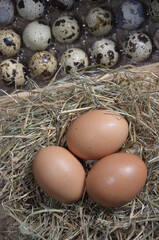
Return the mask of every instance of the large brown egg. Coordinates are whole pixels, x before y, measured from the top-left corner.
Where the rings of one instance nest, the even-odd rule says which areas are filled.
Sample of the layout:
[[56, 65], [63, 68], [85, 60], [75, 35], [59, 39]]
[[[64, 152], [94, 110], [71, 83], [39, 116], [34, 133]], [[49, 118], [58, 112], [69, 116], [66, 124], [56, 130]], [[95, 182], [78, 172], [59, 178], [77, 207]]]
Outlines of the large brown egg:
[[66, 138], [66, 142], [68, 147], [72, 153], [81, 158], [89, 160], [97, 160], [102, 158], [109, 154], [113, 153], [119, 149], [125, 141], [128, 135], [128, 124], [124, 117], [114, 112], [109, 112], [105, 110], [93, 110], [95, 111], [88, 112], [82, 115], [75, 120], [72, 124], [68, 130]]
[[147, 176], [147, 169], [144, 162], [137, 156], [133, 154], [127, 153], [115, 153], [105, 157], [96, 163], [90, 171], [87, 177], [86, 182], [86, 186], [87, 192], [90, 198], [96, 203], [106, 207], [116, 207], [124, 205], [130, 201], [135, 198], [142, 189], [145, 183]]
[[75, 202], [81, 199], [84, 190], [85, 184], [85, 172], [83, 167], [79, 161], [67, 150], [61, 147], [57, 146], [50, 146], [40, 150], [37, 154], [34, 160], [33, 165], [33, 172], [35, 179], [38, 184], [44, 191], [47, 194], [54, 199], [58, 200], [62, 202], [69, 203]]

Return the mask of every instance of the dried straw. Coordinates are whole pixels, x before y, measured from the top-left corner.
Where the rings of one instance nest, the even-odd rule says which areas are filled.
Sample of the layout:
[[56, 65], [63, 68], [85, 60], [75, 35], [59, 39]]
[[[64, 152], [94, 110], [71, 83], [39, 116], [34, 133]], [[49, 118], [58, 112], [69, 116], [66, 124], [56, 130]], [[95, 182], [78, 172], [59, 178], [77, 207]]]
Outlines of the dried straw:
[[[158, 77], [151, 73], [141, 72], [133, 68], [128, 70], [124, 69], [119, 69], [111, 71], [105, 69], [89, 70], [89, 74], [78, 75], [61, 79], [57, 81], [52, 80], [49, 86], [41, 89], [36, 86], [36, 90], [25, 92], [16, 91], [13, 95], [4, 96], [0, 98], [0, 143], [1, 149], [0, 172], [1, 176], [0, 183], [1, 188], [0, 197], [3, 206], [7, 211], [17, 222], [19, 226], [19, 230], [23, 235], [18, 239], [59, 240], [73, 239], [82, 240], [115, 240], [136, 240], [159, 239], [159, 170], [158, 166], [159, 162], [159, 81]], [[82, 200], [74, 204], [64, 204], [54, 201], [44, 194], [34, 181], [32, 173], [32, 162], [36, 153], [42, 146], [55, 145], [60, 145], [66, 147], [65, 142], [65, 135], [68, 127], [75, 118], [81, 114], [92, 109], [101, 109], [114, 110], [125, 116], [129, 123], [129, 136], [125, 144], [120, 150], [134, 153], [140, 156], [146, 162], [148, 169], [148, 177], [146, 185], [140, 194], [131, 202], [121, 208], [111, 209], [107, 209], [99, 206], [92, 202], [85, 193]], [[93, 163], [83, 162], [85, 168], [89, 169]], [[90, 71], [92, 71], [94, 77], [90, 77]]]

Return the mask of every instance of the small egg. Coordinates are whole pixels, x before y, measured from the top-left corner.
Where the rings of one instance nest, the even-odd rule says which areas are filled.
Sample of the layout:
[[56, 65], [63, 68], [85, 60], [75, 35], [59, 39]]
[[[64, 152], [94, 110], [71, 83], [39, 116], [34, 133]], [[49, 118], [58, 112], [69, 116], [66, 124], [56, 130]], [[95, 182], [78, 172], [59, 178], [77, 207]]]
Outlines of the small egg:
[[34, 51], [41, 50], [45, 50], [48, 46], [51, 41], [51, 31], [49, 26], [37, 21], [32, 21], [34, 22], [29, 23], [25, 28], [23, 32], [23, 40], [26, 47]]
[[89, 64], [88, 56], [87, 55], [82, 49], [78, 48], [71, 48], [67, 50], [66, 50], [63, 54], [61, 58], [61, 63], [63, 67], [65, 72], [68, 73], [73, 73], [79, 71], [79, 70], [87, 68]]
[[75, 41], [78, 37], [80, 32], [80, 28], [78, 23], [76, 19], [70, 16], [62, 16], [57, 19], [56, 20], [53, 24], [52, 29], [53, 35], [58, 42], [63, 43], [71, 43]]
[[113, 26], [113, 17], [111, 12], [107, 10], [105, 10], [100, 7], [97, 7], [90, 9], [86, 15], [85, 19], [87, 30], [92, 34], [96, 36], [102, 36], [106, 35], [112, 30]]
[[146, 34], [142, 33], [131, 33], [127, 38], [125, 42], [124, 43], [123, 47], [125, 54], [126, 57], [130, 60], [134, 62], [141, 62], [147, 59], [151, 55], [152, 51], [152, 44], [150, 39]]
[[118, 50], [115, 42], [111, 40], [103, 38], [104, 39], [102, 39], [95, 41], [91, 49], [91, 55], [95, 63], [97, 64], [106, 66], [110, 68], [112, 67], [118, 62], [119, 58], [119, 52]]
[[153, 40], [155, 45], [158, 50], [159, 50], [159, 29], [157, 29], [154, 35]]
[[41, 15], [42, 17], [45, 9], [45, 2], [42, 0], [18, 0], [16, 5], [17, 9], [18, 12], [20, 16], [27, 20], [34, 20], [41, 17]]
[[93, 3], [100, 3], [104, 1], [105, 0], [87, 0], [88, 2]]
[[157, 0], [151, 0], [149, 6], [149, 12], [151, 17], [154, 21], [159, 22], [159, 1]]
[[33, 75], [34, 80], [35, 79], [39, 77], [43, 80], [47, 80], [51, 79], [54, 75], [57, 69], [57, 61], [56, 59], [50, 52], [46, 51], [39, 51], [41, 52], [36, 52], [31, 58], [29, 65], [31, 71]]
[[25, 84], [26, 80], [26, 69], [23, 64], [21, 64], [18, 60], [12, 59], [8, 59], [3, 61], [2, 61], [0, 65], [0, 78], [6, 85], [10, 85], [14, 83], [16, 87], [17, 86], [23, 86]]
[[59, 9], [60, 10], [64, 11], [72, 8], [73, 4], [74, 4], [75, 0], [52, 0], [51, 2], [52, 6]]
[[118, 6], [116, 13], [116, 19], [118, 27], [129, 30], [134, 30], [140, 27], [141, 25], [145, 20], [145, 9], [143, 5], [140, 1], [136, 0], [127, 0], [123, 2]]
[[105, 110], [94, 110], [83, 114], [73, 121], [67, 132], [66, 137], [66, 143], [71, 152], [77, 156], [83, 159], [90, 160], [98, 160], [105, 156], [115, 152], [122, 146], [127, 138], [128, 134], [128, 124], [124, 117], [117, 113], [113, 112], [109, 112]]
[[5, 26], [12, 23], [14, 18], [14, 5], [12, 1], [10, 0], [0, 0], [0, 26]]
[[61, 147], [57, 146], [50, 146], [42, 149], [37, 153], [33, 162], [33, 174], [38, 185], [42, 188], [44, 192], [52, 198], [61, 202], [68, 203], [76, 202], [80, 200], [83, 194], [85, 185], [85, 179], [86, 175], [83, 167], [79, 161], [67, 150]]
[[21, 39], [20, 37], [16, 32], [11, 29], [2, 29], [4, 30], [0, 30], [0, 54], [4, 55], [2, 56], [12, 57], [16, 55], [20, 49], [21, 45]]
[[116, 153], [105, 157], [96, 163], [93, 167], [88, 174], [86, 181], [86, 189], [89, 196], [94, 202], [101, 205], [105, 207], [118, 207], [123, 205], [134, 199], [137, 196], [144, 186], [146, 181], [147, 175], [147, 169], [145, 163], [137, 156], [133, 154], [122, 152], [124, 153]]

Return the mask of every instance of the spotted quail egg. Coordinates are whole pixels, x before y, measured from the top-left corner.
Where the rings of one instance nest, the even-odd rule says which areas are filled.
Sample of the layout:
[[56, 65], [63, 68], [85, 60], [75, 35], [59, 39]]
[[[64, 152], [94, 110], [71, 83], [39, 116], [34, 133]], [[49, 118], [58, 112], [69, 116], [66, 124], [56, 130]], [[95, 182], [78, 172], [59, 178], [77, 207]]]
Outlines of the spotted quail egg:
[[63, 11], [70, 9], [73, 5], [75, 1], [76, 0], [52, 0], [52, 2], [51, 2], [53, 7], [55, 7]]
[[8, 59], [3, 61], [2, 61], [0, 65], [0, 78], [6, 85], [15, 84], [15, 86], [23, 86], [25, 84], [26, 80], [26, 69], [23, 64], [21, 64], [18, 60], [12, 59]]
[[95, 7], [91, 9], [90, 9], [86, 15], [85, 21], [86, 23], [87, 30], [92, 34], [96, 36], [102, 36], [106, 35], [112, 30], [113, 26], [113, 17], [111, 12], [107, 10], [105, 10], [100, 7]]
[[0, 26], [4, 26], [9, 24], [13, 22], [14, 16], [14, 6], [12, 1], [10, 0], [0, 0]]
[[105, 1], [103, 0], [87, 0], [88, 2], [93, 3], [99, 3]]
[[53, 35], [58, 42], [63, 43], [71, 43], [75, 41], [78, 37], [80, 32], [80, 28], [78, 23], [76, 19], [70, 16], [62, 16], [57, 19], [56, 20], [53, 24], [52, 29]]
[[152, 44], [150, 39], [146, 34], [142, 33], [131, 33], [126, 39], [123, 46], [126, 57], [130, 60], [134, 62], [141, 62], [145, 60], [151, 55], [152, 49]]
[[42, 23], [38, 21], [34, 21], [30, 23], [25, 27], [25, 28], [23, 32], [23, 39], [24, 43], [26, 46], [28, 48], [35, 51], [40, 50], [45, 50], [48, 46], [51, 41], [51, 31], [49, 26]]
[[115, 42], [109, 39], [104, 38], [102, 39], [95, 41], [91, 49], [91, 55], [93, 59], [96, 64], [103, 65], [109, 67], [109, 68], [114, 66], [118, 61], [119, 57], [119, 53]]
[[21, 39], [20, 37], [16, 32], [11, 29], [3, 29], [1, 30], [0, 31], [0, 54], [2, 54], [4, 56], [11, 57], [15, 56], [18, 52], [21, 46]]
[[89, 64], [88, 56], [87, 55], [82, 49], [78, 48], [71, 48], [67, 50], [63, 53], [63, 54], [61, 58], [61, 63], [63, 67], [65, 72], [68, 73], [73, 73], [85, 68], [87, 68]]
[[25, 19], [30, 20], [34, 20], [42, 16], [44, 12], [45, 6], [45, 2], [42, 0], [18, 0], [16, 5], [18, 13], [19, 13], [19, 15]]
[[35, 79], [39, 77], [43, 80], [47, 80], [52, 78], [55, 73], [55, 72], [57, 69], [57, 61], [56, 59], [50, 52], [46, 51], [39, 51], [41, 52], [36, 52], [31, 58], [29, 65], [31, 71], [33, 75], [34, 80]]
[[153, 40], [155, 45], [158, 50], [159, 50], [159, 29], [157, 29], [154, 35]]
[[139, 28], [141, 25], [145, 20], [145, 9], [143, 4], [137, 0], [126, 0], [121, 3], [117, 9], [116, 14], [116, 19], [118, 27], [129, 30], [133, 30]]
[[159, 1], [157, 0], [151, 0], [149, 6], [149, 12], [151, 17], [154, 21], [159, 22]]

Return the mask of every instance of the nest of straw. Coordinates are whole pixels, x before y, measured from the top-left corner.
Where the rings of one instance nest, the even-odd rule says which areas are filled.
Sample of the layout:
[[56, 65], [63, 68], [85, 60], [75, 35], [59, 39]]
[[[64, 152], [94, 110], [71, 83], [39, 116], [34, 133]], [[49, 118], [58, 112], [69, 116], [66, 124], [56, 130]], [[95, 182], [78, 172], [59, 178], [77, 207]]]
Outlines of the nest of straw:
[[[0, 172], [1, 176], [0, 183], [0, 197], [4, 208], [12, 218], [14, 218], [18, 224], [19, 232], [22, 234], [20, 239], [57, 240], [77, 239], [78, 240], [102, 240], [106, 239], [111, 240], [131, 240], [158, 239], [159, 233], [159, 170], [158, 166], [159, 162], [159, 78], [151, 73], [141, 72], [133, 68], [128, 70], [117, 69], [112, 71], [104, 69], [97, 70], [93, 73], [93, 77], [86, 73], [83, 75], [74, 76], [61, 79], [55, 82], [52, 81], [47, 87], [41, 88], [35, 86], [34, 90], [25, 92], [16, 91], [14, 94], [6, 96], [0, 97], [0, 147]], [[53, 200], [44, 194], [42, 190], [36, 185], [32, 173], [32, 164], [35, 154], [41, 147], [51, 145], [58, 145], [66, 147], [65, 140], [66, 131], [73, 120], [81, 114], [92, 109], [104, 109], [117, 111], [127, 119], [129, 123], [129, 136], [125, 144], [120, 150], [134, 153], [140, 156], [145, 162], [148, 168], [148, 178], [145, 186], [139, 195], [132, 201], [120, 208], [112, 209], [107, 209], [99, 206], [92, 202], [85, 192], [81, 201], [73, 204], [64, 204]], [[83, 164], [89, 169], [92, 163], [85, 161]]]

